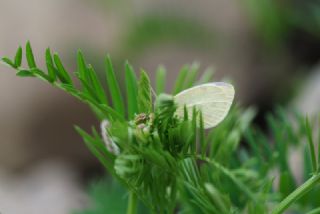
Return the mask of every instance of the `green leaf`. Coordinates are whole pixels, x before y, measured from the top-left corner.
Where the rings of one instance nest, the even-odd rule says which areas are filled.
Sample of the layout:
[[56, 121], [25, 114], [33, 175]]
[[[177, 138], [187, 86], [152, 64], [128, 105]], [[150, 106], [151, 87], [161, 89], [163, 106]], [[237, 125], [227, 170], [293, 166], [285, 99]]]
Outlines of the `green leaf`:
[[126, 89], [127, 95], [128, 113], [128, 117], [129, 119], [133, 119], [135, 113], [139, 112], [138, 111], [137, 94], [138, 94], [137, 89], [137, 79], [135, 73], [133, 69], [128, 62], [126, 62], [125, 67], [125, 73]]
[[96, 72], [95, 72], [93, 67], [89, 64], [88, 66], [88, 70], [87, 71], [89, 75], [91, 82], [93, 90], [94, 89], [96, 96], [97, 94], [98, 99], [102, 104], [106, 104], [108, 103], [106, 95], [104, 89], [97, 76]]
[[197, 78], [198, 71], [200, 66], [198, 62], [197, 64], [196, 62], [192, 64], [188, 72], [188, 73], [185, 84], [184, 85], [183, 89], [186, 89], [191, 87], [194, 86], [195, 82]]
[[310, 157], [310, 151], [308, 145], [304, 145], [302, 153], [303, 161], [303, 179], [307, 180], [310, 176], [310, 175], [312, 172], [312, 163]]
[[244, 134], [246, 140], [249, 145], [250, 150], [252, 150], [252, 151], [255, 155], [258, 161], [262, 162], [264, 161], [260, 151], [261, 147], [260, 143], [256, 142], [254, 136], [254, 131], [256, 130], [252, 129], [248, 129]]
[[85, 61], [84, 57], [81, 51], [82, 50], [78, 50], [77, 57], [77, 70], [79, 74], [79, 76], [83, 79], [87, 81], [88, 80], [87, 69], [87, 65]]
[[114, 171], [113, 164], [115, 157], [112, 153], [108, 152], [104, 144], [101, 139], [99, 139], [95, 138], [87, 133], [79, 127], [77, 126], [75, 126], [76, 131], [81, 135], [85, 143], [89, 149], [95, 156], [111, 174], [115, 175]]
[[16, 67], [20, 67], [21, 66], [22, 58], [22, 49], [20, 45], [19, 48], [18, 48], [15, 56], [15, 60], [14, 63]]
[[280, 173], [279, 190], [282, 195], [280, 195], [284, 198], [292, 192], [295, 188], [295, 183], [293, 179], [293, 176], [287, 171]]
[[75, 88], [74, 87], [73, 85], [69, 84], [59, 83], [55, 83], [55, 86], [58, 87], [58, 88], [63, 90], [74, 96], [80, 100], [83, 101], [85, 101], [85, 99], [82, 99], [81, 94], [82, 93]]
[[158, 67], [158, 68], [156, 72], [156, 94], [158, 95], [164, 92], [165, 91], [166, 83], [166, 69], [162, 66]]
[[87, 81], [86, 81], [80, 77], [78, 77], [81, 83], [84, 88], [85, 89], [83, 93], [93, 98], [96, 102], [100, 103], [99, 97], [92, 85], [89, 85]]
[[81, 80], [83, 89], [83, 93], [91, 93], [96, 99], [96, 95], [92, 93], [94, 92], [92, 90], [90, 91], [89, 92], [88, 88], [91, 83], [90, 77], [88, 73], [88, 68], [83, 55], [81, 51], [82, 50], [78, 50], [77, 57], [77, 75], [80, 80]]
[[[127, 194], [125, 188], [121, 185], [115, 179], [111, 179], [109, 175], [102, 179], [100, 177], [98, 180], [90, 181], [89, 191], [88, 194], [90, 198], [90, 204], [84, 208], [80, 208], [82, 209], [71, 214], [104, 214], [112, 212], [112, 214], [121, 214], [126, 213], [126, 206], [123, 205], [128, 203], [127, 197], [123, 197]], [[141, 213], [143, 212], [138, 212]]]
[[108, 119], [111, 121], [116, 121], [116, 120], [124, 122], [125, 120], [124, 116], [120, 114], [108, 105], [102, 104], [97, 103], [93, 97], [86, 95], [88, 94], [82, 93], [80, 92], [78, 96], [77, 97], [81, 100], [86, 102], [96, 107], [96, 109], [100, 111], [100, 112], [106, 116], [104, 117]]
[[219, 192], [219, 190], [214, 187], [215, 186], [209, 183], [205, 183], [204, 186], [206, 190], [206, 191], [210, 196], [211, 198], [217, 206], [221, 211], [221, 213], [229, 213], [228, 205], [227, 202], [224, 197], [221, 197], [221, 192]]
[[124, 105], [123, 98], [121, 94], [120, 88], [117, 80], [116, 79], [114, 71], [111, 60], [109, 56], [108, 55], [105, 62], [106, 64], [106, 75], [108, 86], [111, 96], [114, 109], [122, 115], [125, 115]]
[[311, 159], [312, 163], [313, 173], [316, 173], [318, 168], [317, 165], [316, 154], [313, 141], [312, 130], [310, 126], [310, 124], [307, 116], [306, 118], [306, 131], [308, 140], [310, 155], [311, 155]]
[[138, 87], [138, 108], [140, 113], [150, 113], [152, 110], [152, 102], [151, 89], [150, 80], [146, 72], [142, 70], [140, 75], [140, 79]]
[[[82, 50], [78, 50], [77, 57], [77, 69], [79, 77], [89, 84], [90, 84], [90, 78], [88, 72], [87, 64], [86, 63], [83, 55], [81, 51]], [[82, 89], [86, 92], [84, 87], [84, 89]]]
[[174, 93], [174, 95], [178, 93], [184, 89], [184, 87], [183, 89], [186, 79], [189, 69], [189, 66], [185, 65], [180, 71], [176, 81], [174, 85], [173, 95]]
[[69, 84], [72, 84], [72, 82], [71, 78], [68, 73], [64, 67], [58, 54], [56, 52], [53, 57], [55, 65], [56, 65], [58, 73], [57, 74], [57, 75], [61, 82]]
[[[108, 104], [108, 99], [104, 89], [101, 82], [100, 81], [96, 71], [94, 69], [91, 64], [87, 65], [86, 63], [83, 55], [81, 51], [82, 50], [78, 50], [77, 57], [77, 76], [81, 82], [82, 84], [83, 89], [83, 93], [86, 94], [91, 95], [98, 103], [103, 104]], [[96, 111], [96, 107], [92, 106], [91, 106], [96, 113], [100, 113]]]
[[208, 68], [207, 68], [201, 76], [198, 82], [197, 83], [198, 85], [206, 83], [211, 82], [214, 74], [214, 69], [210, 67]]
[[320, 207], [316, 208], [308, 212], [307, 214], [320, 214]]
[[188, 111], [186, 105], [184, 105], [184, 118], [183, 116], [184, 120], [184, 121], [188, 121], [189, 116]]
[[245, 195], [255, 204], [259, 204], [258, 203], [259, 198], [257, 198], [255, 193], [250, 189], [248, 185], [244, 184], [241, 179], [240, 179], [230, 170], [219, 163], [218, 164], [215, 160], [206, 158], [205, 160], [206, 160], [217, 170], [221, 172], [235, 184], [242, 192]]
[[46, 65], [51, 82], [55, 82], [57, 78], [56, 73], [57, 75], [57, 71], [55, 67], [54, 69], [54, 64], [53, 62], [51, 53], [50, 48], [47, 48], [46, 51], [45, 55], [46, 59]]
[[278, 157], [278, 161], [277, 159], [281, 171], [290, 171], [290, 170], [287, 158], [287, 150], [288, 145], [283, 143], [283, 137], [282, 139], [283, 134], [281, 130], [282, 130], [281, 123], [277, 122], [276, 118], [272, 115], [270, 113], [267, 117], [268, 126], [270, 127], [272, 132], [274, 136], [275, 142], [275, 146], [279, 154]]
[[205, 135], [204, 124], [202, 112], [200, 110], [199, 121], [199, 141], [201, 148], [203, 157], [205, 157], [207, 150], [207, 145], [205, 139]]
[[50, 77], [41, 70], [37, 68], [32, 68], [30, 71], [36, 76], [37, 76], [42, 79], [46, 81], [51, 82], [51, 81]]
[[[197, 123], [198, 125], [197, 118], [198, 112], [195, 107], [192, 110], [192, 122], [193, 132], [196, 133], [197, 133]], [[195, 154], [196, 154], [197, 151], [195, 150], [197, 150], [196, 145], [197, 139], [195, 139], [194, 143], [192, 144], [191, 145], [191, 152]], [[195, 134], [196, 138], [198, 138], [197, 137]]]
[[15, 69], [17, 68], [14, 62], [10, 59], [6, 57], [3, 57], [2, 60], [4, 62], [11, 67]]
[[24, 77], [34, 77], [34, 75], [31, 71], [27, 70], [19, 70], [16, 74], [17, 76]]
[[37, 67], [35, 61], [33, 53], [30, 42], [28, 41], [26, 45], [26, 55], [27, 61], [29, 68], [35, 68]]
[[318, 171], [320, 171], [320, 115], [319, 113], [318, 120]]

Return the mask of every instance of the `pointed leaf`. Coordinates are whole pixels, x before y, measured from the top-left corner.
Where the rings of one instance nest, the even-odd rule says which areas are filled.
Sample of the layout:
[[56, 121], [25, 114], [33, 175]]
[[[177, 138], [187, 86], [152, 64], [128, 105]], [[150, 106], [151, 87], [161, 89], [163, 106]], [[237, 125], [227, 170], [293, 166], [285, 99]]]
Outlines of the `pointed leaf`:
[[101, 82], [100, 82], [94, 69], [91, 65], [88, 65], [88, 69], [87, 71], [89, 75], [90, 81], [92, 85], [93, 90], [94, 88], [95, 93], [97, 96], [101, 104], [107, 104], [108, 103], [106, 95], [103, 87], [102, 86]]
[[15, 69], [17, 68], [14, 62], [10, 59], [6, 57], [4, 57], [3, 56], [2, 61], [11, 67]]
[[137, 81], [135, 73], [133, 69], [129, 64], [128, 61], [125, 65], [125, 74], [126, 88], [127, 96], [128, 114], [128, 118], [133, 120], [134, 114], [138, 112], [137, 93]]
[[97, 102], [99, 102], [99, 98], [96, 92], [92, 86], [88, 84], [85, 80], [79, 77], [78, 77], [84, 89], [85, 89], [83, 93], [91, 97]]
[[19, 70], [16, 74], [17, 76], [24, 77], [34, 77], [34, 75], [31, 71], [27, 70]]
[[69, 84], [72, 84], [72, 82], [71, 78], [68, 73], [64, 67], [58, 54], [56, 52], [53, 57], [55, 65], [56, 65], [58, 73], [57, 74], [57, 75], [61, 82]]
[[87, 71], [87, 65], [85, 61], [84, 57], [81, 51], [82, 50], [78, 50], [77, 57], [77, 70], [79, 74], [79, 75], [82, 79], [86, 80], [88, 79], [87, 76], [88, 78]]
[[315, 147], [313, 141], [312, 131], [309, 120], [308, 121], [308, 117], [306, 117], [306, 132], [308, 140], [309, 148], [309, 150], [311, 158], [312, 163], [313, 173], [316, 173], [318, 167], [317, 166], [317, 162], [316, 158]]
[[185, 84], [184, 83], [184, 88], [182, 89], [186, 89], [192, 87], [195, 83], [197, 77], [198, 71], [200, 66], [198, 62], [197, 64], [196, 62], [192, 64], [188, 72]]
[[158, 95], [164, 92], [165, 91], [166, 83], [166, 69], [162, 66], [161, 66], [157, 69], [156, 74], [156, 94]]
[[292, 174], [286, 171], [280, 174], [279, 189], [280, 193], [281, 193], [283, 198], [284, 198], [292, 192], [295, 188], [295, 183]]
[[14, 63], [16, 67], [20, 67], [21, 66], [22, 58], [22, 49], [20, 45], [19, 48], [17, 50], [15, 57], [15, 62]]
[[48, 49], [47, 47], [45, 55], [46, 59], [46, 65], [48, 72], [48, 74], [51, 80], [51, 82], [55, 82], [57, 77], [56, 78], [57, 71], [54, 67], [53, 65], [54, 65], [52, 58], [51, 52], [49, 47]]
[[200, 85], [201, 84], [207, 83], [212, 81], [212, 80], [214, 73], [214, 69], [210, 67], [208, 68], [207, 68], [201, 76], [198, 82], [196, 83]]
[[125, 115], [124, 104], [119, 85], [115, 75], [111, 60], [109, 56], [108, 55], [105, 62], [106, 64], [106, 75], [108, 87], [110, 92], [114, 109], [122, 115]]
[[148, 76], [145, 71], [142, 70], [140, 75], [140, 79], [138, 87], [138, 104], [139, 112], [142, 113], [150, 113], [152, 110], [152, 102], [151, 89], [150, 80]]
[[35, 68], [37, 67], [35, 61], [33, 53], [30, 42], [28, 41], [26, 45], [26, 55], [27, 61], [29, 68]]
[[318, 120], [318, 171], [320, 171], [320, 115], [319, 113]]
[[199, 143], [201, 147], [203, 157], [205, 157], [205, 156], [207, 149], [207, 145], [205, 139], [205, 135], [204, 124], [202, 112], [200, 110], [199, 121]]
[[189, 66], [185, 65], [180, 71], [176, 81], [174, 85], [173, 95], [174, 93], [174, 95], [178, 93], [184, 89], [183, 87], [189, 70]]
[[110, 173], [114, 174], [113, 163], [114, 159], [115, 159], [114, 155], [109, 152], [108, 152], [103, 143], [97, 139], [96, 139], [77, 126], [75, 126], [76, 131], [81, 135], [85, 143], [89, 149], [103, 165]]

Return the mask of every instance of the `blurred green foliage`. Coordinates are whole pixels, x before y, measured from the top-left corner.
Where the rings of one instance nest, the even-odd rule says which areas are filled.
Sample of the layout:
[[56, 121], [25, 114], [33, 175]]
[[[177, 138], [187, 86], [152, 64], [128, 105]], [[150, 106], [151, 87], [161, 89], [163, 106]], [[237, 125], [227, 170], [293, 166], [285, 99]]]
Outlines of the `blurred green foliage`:
[[215, 41], [216, 37], [215, 33], [202, 23], [196, 20], [181, 16], [173, 15], [146, 15], [134, 18], [123, 39], [124, 43], [122, 45], [126, 54], [132, 55], [136, 53], [140, 53], [151, 46], [155, 46], [167, 43], [173, 45], [179, 45], [181, 46], [210, 51], [215, 45]]
[[107, 179], [101, 179], [103, 180], [93, 182], [90, 186], [89, 189], [90, 202], [90, 206], [84, 210], [74, 212], [74, 214], [103, 214], [108, 213], [121, 214], [126, 212], [126, 206], [123, 205], [128, 203], [127, 202], [126, 192], [124, 188], [114, 181]]
[[257, 1], [253, 0], [245, 0], [245, 5], [249, 14], [250, 19], [256, 27], [258, 33], [268, 45], [275, 46], [280, 46], [288, 39], [290, 35], [294, 34], [298, 31], [302, 31], [320, 40], [320, 2], [310, 0], [304, 1], [300, 1], [290, 0], [286, 1], [268, 0], [261, 0]]

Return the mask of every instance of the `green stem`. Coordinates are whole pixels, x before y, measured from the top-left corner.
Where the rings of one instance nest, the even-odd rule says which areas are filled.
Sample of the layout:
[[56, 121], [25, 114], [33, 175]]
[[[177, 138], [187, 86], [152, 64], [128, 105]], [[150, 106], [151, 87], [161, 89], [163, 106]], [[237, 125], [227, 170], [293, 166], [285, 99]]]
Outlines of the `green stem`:
[[308, 214], [319, 214], [320, 212], [320, 208], [315, 208], [317, 209], [314, 209], [307, 213]]
[[134, 192], [130, 192], [128, 201], [127, 214], [136, 214], [137, 212], [137, 197], [135, 193]]
[[315, 174], [317, 175], [314, 175], [299, 187], [290, 194], [284, 199], [272, 210], [271, 214], [280, 214], [284, 212], [289, 206], [304, 195], [317, 185], [320, 180], [320, 174]]

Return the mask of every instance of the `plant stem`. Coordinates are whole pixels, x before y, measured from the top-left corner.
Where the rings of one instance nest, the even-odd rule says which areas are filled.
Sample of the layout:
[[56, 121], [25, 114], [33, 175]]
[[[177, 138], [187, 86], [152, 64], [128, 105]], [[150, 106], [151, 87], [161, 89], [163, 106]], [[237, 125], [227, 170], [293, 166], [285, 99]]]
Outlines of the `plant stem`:
[[137, 197], [135, 193], [134, 192], [130, 192], [128, 201], [127, 214], [136, 214], [137, 212]]
[[280, 214], [284, 212], [290, 205], [301, 197], [308, 192], [317, 185], [320, 180], [320, 174], [315, 174], [317, 175], [314, 175], [299, 187], [290, 194], [284, 199], [272, 210], [271, 214]]
[[320, 212], [320, 208], [315, 208], [317, 209], [314, 209], [307, 213], [308, 214], [319, 214]]

